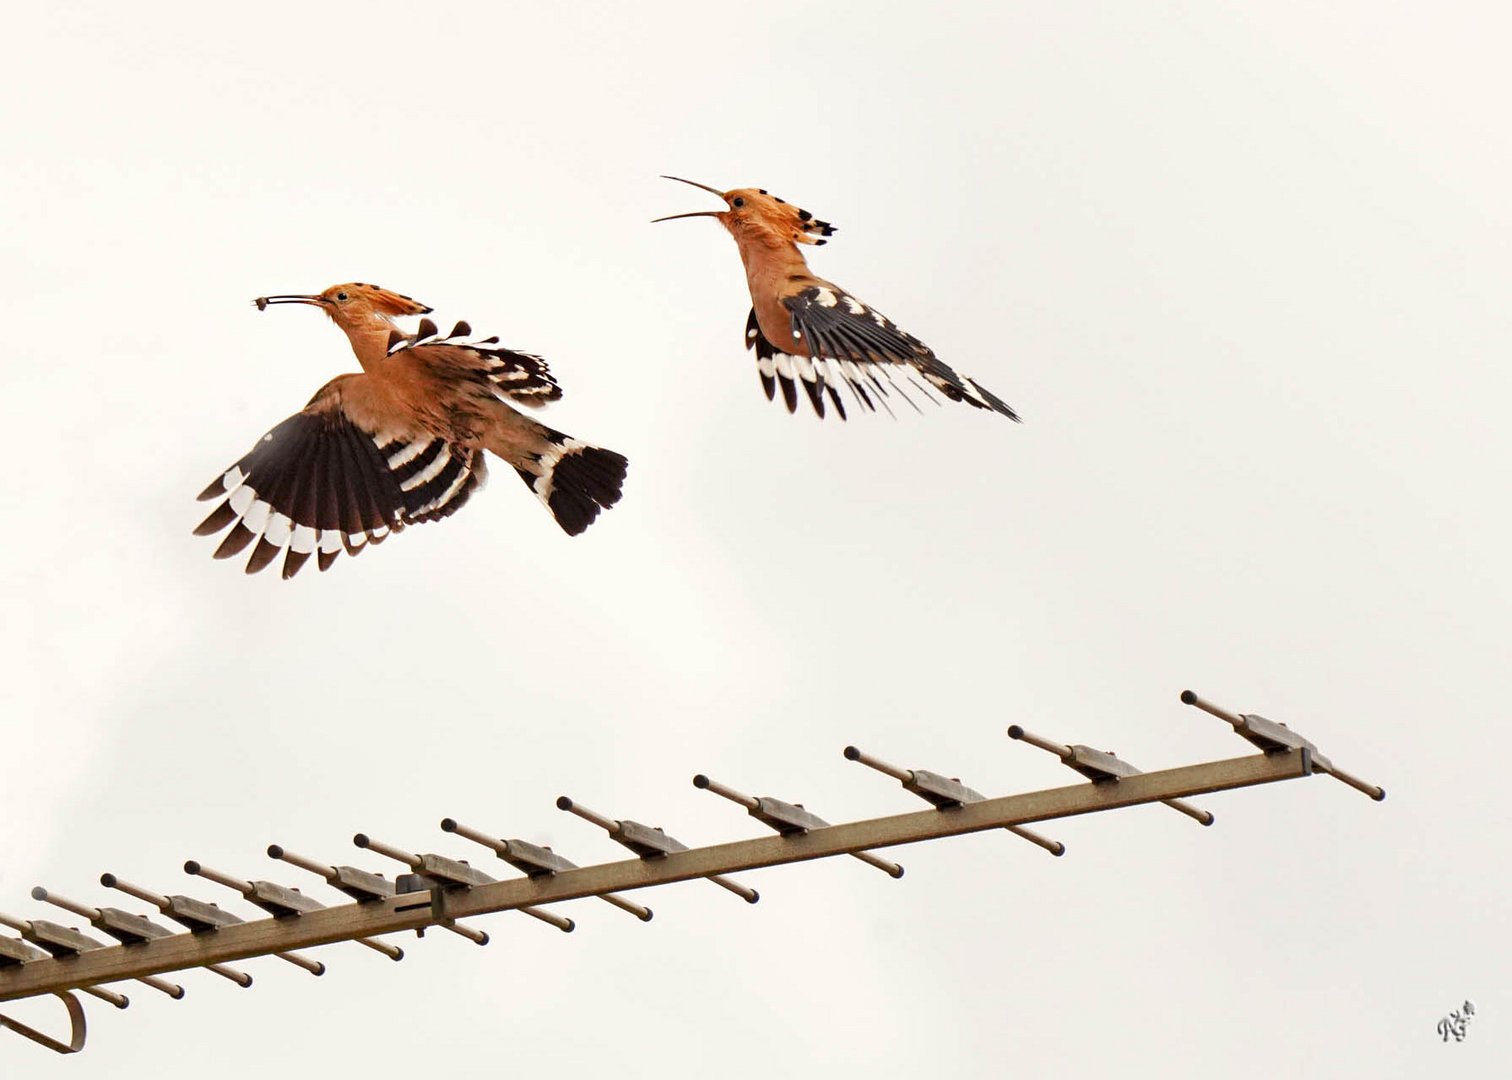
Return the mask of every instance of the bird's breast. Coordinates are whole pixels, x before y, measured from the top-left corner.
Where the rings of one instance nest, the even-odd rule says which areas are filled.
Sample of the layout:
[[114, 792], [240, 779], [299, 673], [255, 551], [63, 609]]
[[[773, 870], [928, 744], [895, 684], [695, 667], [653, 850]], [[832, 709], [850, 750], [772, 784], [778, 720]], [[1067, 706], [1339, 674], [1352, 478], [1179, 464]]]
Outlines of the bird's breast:
[[763, 259], [746, 261], [748, 284], [757, 321], [763, 335], [776, 350], [795, 355], [808, 355], [808, 347], [801, 337], [795, 338], [790, 313], [782, 302], [817, 281], [806, 270], [799, 256], [796, 266], [791, 260]]
[[753, 306], [761, 332], [774, 349], [780, 352], [797, 355], [807, 355], [808, 351], [805, 342], [799, 337], [795, 339], [790, 314], [775, 295], [768, 294], [760, 298], [753, 297]]

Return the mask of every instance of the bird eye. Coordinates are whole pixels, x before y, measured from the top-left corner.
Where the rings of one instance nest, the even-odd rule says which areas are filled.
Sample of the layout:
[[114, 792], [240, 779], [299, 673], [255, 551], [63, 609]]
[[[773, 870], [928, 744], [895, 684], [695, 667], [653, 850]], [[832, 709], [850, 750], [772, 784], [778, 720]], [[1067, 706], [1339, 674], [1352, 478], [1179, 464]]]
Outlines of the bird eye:
[[336, 299], [343, 302], [349, 299], [347, 292], [337, 292]]
[[739, 208], [743, 207], [745, 204], [743, 197], [737, 197], [732, 200], [734, 207]]

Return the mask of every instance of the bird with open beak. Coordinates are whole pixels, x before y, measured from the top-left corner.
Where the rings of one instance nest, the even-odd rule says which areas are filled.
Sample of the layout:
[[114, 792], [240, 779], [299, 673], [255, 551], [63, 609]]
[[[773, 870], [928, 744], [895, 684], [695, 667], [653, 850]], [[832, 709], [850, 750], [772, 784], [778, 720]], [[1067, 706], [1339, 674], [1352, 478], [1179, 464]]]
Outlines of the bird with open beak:
[[762, 189], [741, 188], [724, 191], [678, 177], [665, 177], [712, 193], [724, 201], [726, 209], [669, 215], [654, 221], [699, 217], [714, 217], [730, 232], [740, 250], [753, 306], [746, 325], [746, 345], [755, 352], [759, 377], [769, 401], [780, 387], [789, 413], [797, 410], [800, 383], [817, 415], [824, 417], [827, 397], [842, 420], [847, 414], [838, 388], [843, 382], [860, 406], [873, 411], [893, 393], [914, 404], [901, 383], [906, 382], [932, 401], [931, 389], [947, 398], [1019, 420], [1013, 409], [974, 380], [960, 375], [937, 357], [929, 347], [838, 286], [811, 273], [799, 245], [823, 245], [836, 227]]

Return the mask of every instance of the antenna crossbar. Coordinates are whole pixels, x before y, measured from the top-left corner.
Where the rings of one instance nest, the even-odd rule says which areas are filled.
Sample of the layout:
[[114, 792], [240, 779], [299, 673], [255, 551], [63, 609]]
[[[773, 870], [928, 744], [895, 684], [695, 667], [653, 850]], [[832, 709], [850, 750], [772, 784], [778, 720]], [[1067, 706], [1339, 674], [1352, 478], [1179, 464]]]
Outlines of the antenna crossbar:
[[176, 934], [135, 944], [90, 948], [64, 958], [38, 959], [0, 969], [0, 1002], [402, 931], [419, 930], [481, 915], [858, 852], [1287, 780], [1309, 775], [1313, 768], [1311, 749], [1300, 747], [1122, 777], [1115, 782], [1089, 783], [969, 802], [955, 806], [831, 825], [802, 832], [758, 838], [563, 870], [554, 874], [481, 883], [465, 889], [412, 892], [302, 912], [296, 919], [269, 918], [223, 925], [212, 932]]

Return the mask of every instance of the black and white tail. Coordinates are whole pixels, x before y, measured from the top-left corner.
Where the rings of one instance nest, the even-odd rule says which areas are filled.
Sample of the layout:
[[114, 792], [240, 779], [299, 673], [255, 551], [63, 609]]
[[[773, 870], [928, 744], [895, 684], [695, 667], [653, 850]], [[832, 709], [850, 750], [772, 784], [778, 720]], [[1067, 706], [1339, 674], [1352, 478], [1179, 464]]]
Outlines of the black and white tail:
[[611, 507], [619, 500], [628, 465], [627, 459], [617, 452], [597, 447], [548, 429], [548, 448], [524, 465], [517, 465], [516, 470], [527, 485], [546, 506], [562, 529], [569, 535], [579, 535], [594, 521], [601, 509]]

